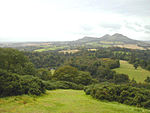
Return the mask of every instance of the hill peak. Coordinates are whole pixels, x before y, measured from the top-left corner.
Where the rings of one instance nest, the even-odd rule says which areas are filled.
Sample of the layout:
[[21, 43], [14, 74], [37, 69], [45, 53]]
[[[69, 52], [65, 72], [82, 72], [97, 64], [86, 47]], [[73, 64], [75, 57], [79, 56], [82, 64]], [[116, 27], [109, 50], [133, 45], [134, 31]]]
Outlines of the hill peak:
[[125, 36], [119, 33], [116, 33], [111, 36]]

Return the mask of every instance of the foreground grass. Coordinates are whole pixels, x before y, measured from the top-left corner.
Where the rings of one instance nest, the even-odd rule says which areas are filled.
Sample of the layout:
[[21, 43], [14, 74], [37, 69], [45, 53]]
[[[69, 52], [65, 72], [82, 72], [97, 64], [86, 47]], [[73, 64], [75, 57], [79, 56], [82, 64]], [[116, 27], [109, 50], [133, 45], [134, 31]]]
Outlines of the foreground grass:
[[132, 79], [134, 78], [137, 82], [144, 82], [144, 80], [148, 77], [146, 76], [150, 76], [150, 71], [148, 71], [144, 69], [143, 69], [140, 67], [139, 67], [136, 69], [134, 69], [133, 65], [130, 64], [126, 61], [120, 61], [120, 65], [121, 63], [120, 68], [113, 69], [118, 73], [121, 73], [129, 75], [129, 78]]
[[21, 96], [17, 96], [2, 98], [0, 100], [0, 113], [150, 113], [150, 110], [147, 110], [142, 108], [138, 108], [121, 104], [120, 104], [113, 102], [104, 102], [94, 99], [90, 96], [85, 94], [83, 91], [75, 90], [56, 90], [52, 91], [47, 91], [47, 94], [46, 94], [42, 96], [36, 97], [25, 95]]

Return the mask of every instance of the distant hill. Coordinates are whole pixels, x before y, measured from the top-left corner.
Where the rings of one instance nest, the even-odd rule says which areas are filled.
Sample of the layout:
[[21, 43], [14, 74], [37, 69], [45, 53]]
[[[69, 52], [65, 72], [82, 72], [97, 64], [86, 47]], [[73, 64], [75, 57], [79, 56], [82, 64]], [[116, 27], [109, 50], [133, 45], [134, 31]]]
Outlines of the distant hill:
[[86, 36], [80, 39], [75, 41], [76, 42], [82, 42], [80, 43], [84, 42], [82, 43], [92, 42], [99, 41], [99, 38], [94, 37], [90, 37]]
[[20, 50], [29, 51], [36, 51], [40, 49], [40, 51], [57, 50], [73, 49], [77, 49], [79, 47], [91, 48], [108, 47], [119, 47], [133, 49], [139, 49], [143, 50], [146, 49], [150, 49], [150, 41], [143, 41], [135, 40], [128, 38], [128, 37], [118, 33], [116, 33], [112, 35], [107, 34], [101, 37], [90, 37], [86, 36], [80, 39], [73, 41], [65, 41], [47, 42], [30, 42], [12, 43], [0, 43], [0, 47], [9, 47], [16, 48]]
[[122, 42], [124, 44], [137, 44], [141, 41], [134, 40], [127, 37], [121, 34], [115, 33], [117, 34], [111, 35], [113, 36], [109, 35], [104, 35], [104, 36], [100, 38], [99, 37], [100, 41], [113, 42]]
[[142, 41], [135, 40], [128, 38], [128, 37], [118, 33], [117, 33], [113, 35], [106, 34], [108, 35], [104, 35], [104, 36], [99, 38], [93, 37], [85, 37], [76, 41], [77, 42], [81, 43], [85, 43], [96, 42], [100, 44], [105, 44], [103, 43], [108, 44], [114, 45], [125, 44], [133, 44], [141, 46], [150, 46], [150, 44], [146, 42]]

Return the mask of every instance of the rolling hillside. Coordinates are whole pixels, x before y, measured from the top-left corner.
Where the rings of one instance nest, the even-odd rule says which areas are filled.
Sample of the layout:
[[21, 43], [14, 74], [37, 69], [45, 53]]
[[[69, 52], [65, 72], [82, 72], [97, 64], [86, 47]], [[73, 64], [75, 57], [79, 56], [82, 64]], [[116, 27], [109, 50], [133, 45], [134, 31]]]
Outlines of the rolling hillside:
[[94, 99], [90, 96], [89, 95], [85, 95], [84, 91], [78, 90], [54, 90], [52, 91], [47, 91], [47, 94], [45, 94], [39, 97], [35, 97], [26, 95], [21, 96], [17, 96], [2, 98], [0, 100], [0, 113], [150, 113], [150, 110], [142, 109], [144, 108], [139, 108], [131, 106], [121, 104], [114, 102], [105, 102]]

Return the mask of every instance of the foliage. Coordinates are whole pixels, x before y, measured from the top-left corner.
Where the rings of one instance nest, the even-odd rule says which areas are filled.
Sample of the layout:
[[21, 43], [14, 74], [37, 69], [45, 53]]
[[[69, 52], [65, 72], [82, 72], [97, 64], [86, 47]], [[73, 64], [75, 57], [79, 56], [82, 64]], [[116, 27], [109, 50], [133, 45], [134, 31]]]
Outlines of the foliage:
[[34, 66], [24, 54], [24, 53], [19, 51], [15, 49], [7, 48], [0, 48], [0, 68], [6, 70], [10, 72], [15, 73], [22, 75], [27, 75], [25, 74], [34, 75], [36, 71], [35, 70]]
[[39, 78], [28, 75], [24, 75], [26, 76], [21, 76], [22, 80], [21, 86], [22, 84], [22, 89], [24, 90], [24, 94], [27, 94], [40, 95], [43, 93], [45, 93], [45, 86], [41, 79], [39, 79]]
[[133, 65], [136, 70], [138, 68], [138, 64], [137, 63], [133, 63], [135, 64]]
[[145, 80], [145, 82], [150, 83], [150, 77], [147, 77]]
[[53, 76], [53, 79], [56, 80], [63, 81], [67, 81], [79, 84], [86, 85], [90, 84], [96, 80], [93, 80], [93, 79], [88, 72], [86, 72], [80, 71], [75, 68], [71, 66], [64, 66], [59, 68], [55, 71], [55, 72]]
[[25, 55], [27, 55], [32, 63], [34, 64], [36, 68], [55, 68], [63, 64], [65, 60], [65, 55], [63, 53], [53, 52], [25, 52]]
[[42, 81], [39, 79], [30, 75], [26, 76], [27, 75], [21, 76], [17, 74], [11, 73], [10, 73], [4, 70], [0, 70], [0, 96], [10, 96], [14, 95], [29, 94], [39, 95], [45, 92], [45, 87]]
[[45, 86], [47, 90], [60, 89], [74, 89], [79, 90], [83, 89], [83, 85], [74, 83], [73, 82], [63, 81], [44, 81]]
[[114, 83], [117, 84], [124, 83], [128, 83], [129, 81], [129, 76], [124, 74], [115, 74], [113, 77]]
[[93, 85], [86, 87], [84, 91], [87, 93], [85, 94], [89, 94], [93, 97], [100, 100], [117, 101], [117, 102], [130, 105], [134, 105], [138, 107], [144, 107], [150, 109], [149, 103], [150, 97], [150, 90], [139, 88], [134, 87], [126, 85], [126, 84], [119, 85], [104, 83], [103, 84], [99, 84]]
[[3, 70], [0, 69], [0, 96], [6, 96], [17, 95], [25, 93], [24, 92], [22, 88], [21, 81], [22, 83], [22, 80], [19, 75], [15, 74], [8, 73], [7, 71]]
[[39, 68], [37, 71], [36, 76], [43, 80], [47, 80], [45, 81], [50, 80], [52, 79], [52, 73], [47, 69], [43, 68]]

